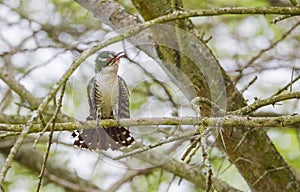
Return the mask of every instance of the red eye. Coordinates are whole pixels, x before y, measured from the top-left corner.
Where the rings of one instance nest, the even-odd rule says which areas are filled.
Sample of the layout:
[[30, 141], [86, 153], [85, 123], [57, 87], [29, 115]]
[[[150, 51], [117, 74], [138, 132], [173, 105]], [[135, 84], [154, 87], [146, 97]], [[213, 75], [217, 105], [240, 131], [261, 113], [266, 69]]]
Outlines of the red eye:
[[113, 58], [109, 57], [108, 57], [106, 61], [109, 62], [111, 62]]

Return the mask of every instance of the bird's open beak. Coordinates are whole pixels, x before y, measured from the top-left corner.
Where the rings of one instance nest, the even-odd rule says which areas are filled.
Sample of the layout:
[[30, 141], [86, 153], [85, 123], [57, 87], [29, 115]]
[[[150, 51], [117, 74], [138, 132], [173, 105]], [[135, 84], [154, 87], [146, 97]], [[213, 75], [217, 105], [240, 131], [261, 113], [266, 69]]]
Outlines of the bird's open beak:
[[121, 57], [125, 56], [125, 53], [124, 52], [120, 52], [115, 55], [115, 60], [118, 61]]

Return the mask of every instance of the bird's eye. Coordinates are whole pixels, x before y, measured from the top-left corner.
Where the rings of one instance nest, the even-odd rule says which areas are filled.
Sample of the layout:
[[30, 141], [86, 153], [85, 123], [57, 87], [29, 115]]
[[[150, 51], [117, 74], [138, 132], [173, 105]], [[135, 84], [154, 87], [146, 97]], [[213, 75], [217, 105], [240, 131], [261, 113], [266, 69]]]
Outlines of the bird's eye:
[[108, 57], [107, 60], [107, 62], [110, 62], [114, 59], [112, 57]]
[[115, 59], [115, 55], [112, 54], [108, 56], [107, 61], [107, 62], [111, 62]]

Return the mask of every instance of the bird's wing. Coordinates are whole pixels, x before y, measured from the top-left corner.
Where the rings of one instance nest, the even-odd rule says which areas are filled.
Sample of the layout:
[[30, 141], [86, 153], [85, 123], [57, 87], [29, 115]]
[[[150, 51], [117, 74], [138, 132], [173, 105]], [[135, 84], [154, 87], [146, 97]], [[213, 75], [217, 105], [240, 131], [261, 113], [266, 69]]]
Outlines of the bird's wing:
[[130, 110], [129, 97], [129, 93], [127, 85], [125, 81], [119, 75], [118, 78], [118, 84], [119, 92], [118, 96], [119, 96], [118, 100], [116, 104], [117, 104], [116, 110], [116, 112], [114, 108], [115, 113], [114, 111], [115, 118], [130, 118]]
[[88, 101], [90, 112], [89, 117], [86, 119], [91, 120], [96, 119], [96, 111], [95, 94], [95, 87], [94, 83], [95, 81], [95, 77], [92, 77], [89, 82], [87, 87]]

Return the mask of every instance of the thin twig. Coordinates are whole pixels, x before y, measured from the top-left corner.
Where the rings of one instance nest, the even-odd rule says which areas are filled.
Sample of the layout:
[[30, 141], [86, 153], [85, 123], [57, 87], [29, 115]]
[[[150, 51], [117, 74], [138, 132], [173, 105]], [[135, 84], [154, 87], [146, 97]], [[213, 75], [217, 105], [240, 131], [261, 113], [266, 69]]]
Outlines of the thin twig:
[[83, 188], [80, 184], [79, 184], [76, 182], [72, 182], [63, 178], [56, 176], [58, 175], [51, 174], [47, 174], [47, 175], [49, 179], [50, 180], [55, 183], [68, 189], [70, 190], [68, 191], [72, 191], [89, 192], [104, 192], [104, 190], [100, 189], [91, 188], [91, 187], [85, 185]]
[[294, 90], [292, 89], [293, 85], [292, 87], [293, 83], [292, 84], [294, 76], [295, 68], [295, 62], [292, 69], [292, 71], [290, 83], [290, 90], [288, 91], [292, 92]]
[[234, 115], [245, 115], [255, 111], [256, 110], [260, 108], [271, 104], [273, 105], [278, 102], [287, 100], [296, 98], [299, 99], [300, 99], [300, 92], [291, 92], [293, 93], [288, 93], [275, 96], [273, 96], [269, 98], [262, 100], [255, 100], [252, 104], [235, 111], [231, 112], [230, 112], [227, 114]]
[[198, 138], [194, 139], [183, 155], [181, 158], [181, 160], [188, 164], [191, 160], [192, 156], [195, 154], [196, 150], [198, 150], [200, 146], [201, 137], [199, 136]]
[[268, 174], [269, 174], [273, 172], [279, 171], [285, 169], [289, 168], [287, 166], [285, 167], [277, 167], [272, 169], [266, 170], [264, 172], [256, 181], [251, 184], [251, 186], [253, 186], [257, 184], [257, 183], [263, 179], [263, 177], [264, 177]]
[[0, 105], [0, 114], [3, 113], [4, 110], [8, 107], [10, 102], [12, 99], [12, 91], [9, 89], [8, 89], [1, 100]]
[[122, 185], [127, 182], [132, 180], [135, 177], [141, 175], [145, 175], [151, 172], [152, 170], [152, 168], [149, 169], [135, 170], [131, 172], [130, 172], [127, 174], [122, 178], [111, 186], [108, 190], [105, 191], [109, 192], [113, 192], [118, 190], [121, 186]]
[[276, 41], [268, 47], [262, 50], [255, 56], [251, 58], [251, 61], [250, 59], [244, 67], [243, 65], [243, 68], [238, 71], [240, 71], [240, 75], [236, 78], [235, 82], [238, 82], [242, 76], [242, 71], [247, 68], [249, 67], [259, 58], [266, 52], [274, 48], [279, 43], [291, 34], [292, 31], [297, 28], [300, 23], [299, 21], [298, 23], [297, 23], [292, 27], [284, 34], [283, 34], [281, 38]]
[[241, 91], [241, 93], [244, 93], [253, 83], [257, 80], [257, 76], [256, 76], [247, 84], [248, 85], [244, 87]]
[[52, 117], [48, 123], [47, 124], [44, 130], [48, 127], [49, 127], [52, 122], [52, 126], [51, 131], [49, 135], [49, 140], [46, 153], [44, 159], [40, 173], [39, 177], [39, 181], [37, 186], [37, 190], [35, 191], [39, 192], [42, 183], [42, 179], [45, 171], [47, 161], [50, 153], [50, 149], [51, 147], [53, 134], [55, 126], [55, 121], [57, 117], [58, 113], [59, 113], [62, 106], [62, 102], [65, 90], [66, 84], [66, 82], [62, 87], [59, 99], [58, 100], [58, 104], [54, 113]]
[[239, 141], [235, 147], [233, 151], [233, 153], [236, 152], [236, 151], [242, 143], [246, 138], [246, 137], [250, 132], [250, 130], [247, 130], [243, 135], [243, 136]]
[[[190, 146], [187, 149], [184, 154], [181, 158], [181, 160], [187, 164], [189, 164], [192, 158], [196, 153], [200, 147], [201, 145], [201, 136], [197, 137], [199, 138], [194, 139]], [[178, 180], [178, 184], [179, 186], [182, 180], [182, 178], [180, 178], [179, 182]]]
[[280, 94], [286, 90], [293, 84], [300, 79], [300, 75], [297, 77], [282, 88], [279, 90], [274, 94], [271, 96], [275, 96]]
[[175, 116], [177, 115], [178, 117], [178, 111], [176, 102], [175, 102], [173, 97], [170, 91], [167, 86], [165, 82], [158, 80], [160, 79], [155, 78], [155, 75], [149, 72], [141, 65], [133, 59], [129, 58], [126, 54], [125, 57], [125, 58], [132, 63], [133, 63], [141, 69], [145, 74], [146, 75], [150, 77], [155, 83], [159, 84], [167, 95], [168, 97], [168, 101], [170, 101], [172, 103], [173, 107], [177, 109], [176, 113], [173, 115]]
[[[159, 23], [164, 23], [168, 21], [190, 17], [203, 16], [221, 15], [236, 14], [270, 14], [293, 15], [299, 15], [300, 9], [296, 7], [287, 7], [289, 8], [281, 7], [265, 7], [245, 8], [238, 7], [234, 8], [221, 8], [206, 10], [184, 11], [180, 11], [173, 14], [162, 16], [131, 28], [122, 34], [112, 38], [89, 49], [83, 52], [77, 60], [73, 62], [69, 69], [66, 72], [54, 86], [43, 100], [41, 104], [39, 104], [37, 110], [33, 112], [31, 118], [26, 125], [17, 140], [14, 146], [11, 150], [0, 173], [0, 186], [2, 185], [15, 155], [21, 146], [24, 139], [29, 132], [32, 127], [37, 119], [44, 110], [60, 88], [69, 78], [73, 73], [86, 58], [93, 54], [97, 51], [106, 46], [116, 42], [120, 41], [137, 33], [145, 29], [155, 25]], [[4, 81], [8, 84], [13, 87], [14, 86], [10, 82]]]
[[273, 24], [277, 24], [279, 22], [292, 17], [291, 15], [282, 15], [284, 16], [279, 16], [273, 19], [272, 22]]
[[10, 89], [17, 93], [20, 97], [24, 99], [29, 103], [32, 108], [34, 108], [38, 106], [40, 102], [40, 100], [35, 98], [26, 88], [17, 81], [15, 79], [8, 71], [3, 68], [0, 68], [0, 79], [1, 79], [8, 85]]
[[180, 135], [174, 136], [173, 136], [169, 138], [162, 141], [139, 148], [127, 153], [125, 153], [121, 155], [114, 157], [113, 160], [119, 160], [126, 157], [141, 153], [149, 150], [162, 145], [168, 143], [179, 140], [184, 139], [190, 139], [194, 136], [199, 135], [199, 133], [197, 133], [194, 131]]
[[[66, 82], [73, 73], [86, 58], [93, 54], [100, 49], [113, 43], [120, 41], [141, 31], [142, 30], [147, 28], [155, 24], [155, 22], [146, 22], [137, 27], [128, 29], [124, 34], [113, 37], [100, 44], [89, 49], [81, 53], [81, 54], [77, 60], [75, 60], [69, 68], [49, 92], [43, 100], [41, 104], [39, 104], [37, 109], [32, 114], [31, 118], [25, 126], [17, 140], [15, 144], [11, 150], [0, 173], [0, 187], [3, 183], [6, 175], [9, 169], [15, 155], [21, 146], [24, 139], [29, 132], [32, 127], [33, 127], [34, 123], [40, 115], [48, 105], [48, 104], [56, 94], [62, 85], [66, 83]], [[14, 87], [17, 90], [21, 89], [25, 90], [25, 88], [18, 84], [19, 86], [17, 89], [14, 84], [7, 79], [7, 73], [0, 68], [0, 78], [6, 82], [10, 87]], [[33, 106], [37, 105], [36, 101], [31, 101], [32, 97], [27, 96], [28, 102], [33, 102], [32, 104]], [[13, 82], [14, 82], [14, 78], [10, 78]], [[24, 92], [28, 95], [27, 91]], [[29, 92], [30, 96], [32, 94]]]
[[[39, 118], [40, 118], [41, 126], [45, 127], [44, 128], [42, 132], [40, 132], [38, 137], [35, 141], [33, 145], [33, 148], [35, 148], [38, 142], [41, 137], [49, 127], [51, 123], [50, 121], [46, 124], [45, 120], [44, 119], [43, 114], [41, 114]], [[52, 117], [53, 119], [53, 116]]]

